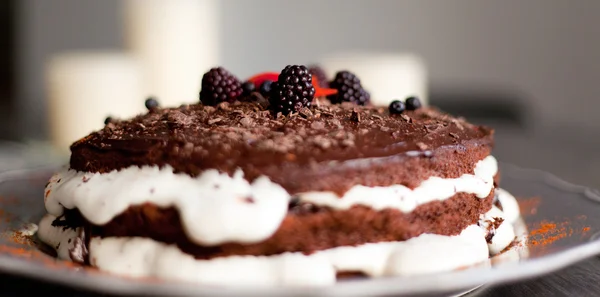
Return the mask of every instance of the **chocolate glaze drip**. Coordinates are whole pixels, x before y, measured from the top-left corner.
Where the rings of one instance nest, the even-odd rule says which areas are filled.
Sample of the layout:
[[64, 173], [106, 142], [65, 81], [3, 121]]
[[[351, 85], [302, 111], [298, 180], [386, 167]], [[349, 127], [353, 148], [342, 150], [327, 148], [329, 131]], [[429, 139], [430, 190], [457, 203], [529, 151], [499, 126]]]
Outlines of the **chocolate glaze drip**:
[[78, 210], [72, 209], [65, 209], [63, 214], [55, 219], [51, 224], [54, 227], [61, 227], [65, 230], [70, 229], [74, 230], [85, 225], [86, 220], [81, 214]]
[[199, 105], [186, 105], [176, 108], [160, 108], [126, 121], [111, 121], [102, 129], [72, 144], [70, 166], [79, 171], [106, 172], [135, 165], [170, 165], [178, 172], [196, 175], [207, 169], [215, 169], [231, 174], [238, 168], [243, 170], [247, 179], [252, 180], [261, 175], [266, 175], [292, 193], [311, 190], [329, 190], [342, 193], [355, 184], [378, 186], [398, 184], [414, 187], [430, 176], [457, 177], [465, 173], [472, 173], [475, 163], [489, 154], [493, 143], [493, 131], [486, 127], [473, 125], [432, 108], [424, 108], [399, 115], [390, 115], [386, 108], [367, 107], [350, 104], [331, 105], [326, 102], [317, 102], [315, 107], [284, 117], [275, 117], [258, 102], [234, 102], [233, 104], [223, 103], [215, 107]]
[[494, 218], [494, 221], [490, 222], [487, 228], [487, 232], [488, 231], [485, 238], [487, 243], [491, 244], [492, 242], [492, 240], [496, 233], [496, 231], [504, 221], [504, 219], [502, 218], [496, 217], [498, 218]]
[[71, 260], [76, 263], [83, 264], [89, 264], [88, 258], [89, 256], [88, 248], [89, 242], [89, 237], [91, 225], [87, 221], [77, 209], [65, 209], [63, 214], [54, 220], [51, 225], [55, 227], [60, 227], [64, 230], [70, 229], [77, 230], [77, 235], [75, 238], [69, 239], [69, 242], [74, 241], [73, 247], [68, 250]]

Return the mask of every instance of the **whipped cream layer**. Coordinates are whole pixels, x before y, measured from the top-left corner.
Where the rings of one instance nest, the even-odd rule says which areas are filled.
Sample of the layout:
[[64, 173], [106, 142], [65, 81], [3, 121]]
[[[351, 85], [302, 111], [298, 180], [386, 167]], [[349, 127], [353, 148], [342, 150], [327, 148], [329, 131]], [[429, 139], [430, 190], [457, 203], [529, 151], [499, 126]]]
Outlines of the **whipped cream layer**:
[[39, 223], [38, 226], [37, 235], [40, 240], [55, 249], [58, 258], [68, 260], [72, 260], [70, 256], [70, 251], [75, 247], [75, 239], [80, 231], [80, 228], [75, 229], [52, 226], [52, 222], [57, 218], [51, 215], [45, 215]]
[[[514, 197], [505, 191], [498, 191], [499, 201], [505, 212], [494, 206], [491, 210], [481, 216], [478, 224], [469, 226], [456, 236], [445, 236], [433, 234], [423, 234], [405, 241], [372, 243], [356, 246], [343, 246], [317, 252], [310, 255], [299, 253], [287, 253], [271, 256], [235, 256], [216, 258], [208, 260], [197, 260], [192, 256], [184, 253], [174, 245], [168, 245], [148, 238], [124, 237], [92, 238], [88, 247], [90, 263], [101, 270], [125, 276], [136, 277], [157, 277], [166, 279], [225, 285], [326, 285], [334, 283], [338, 272], [362, 272], [369, 276], [410, 276], [456, 270], [479, 264], [489, 265], [489, 256], [494, 255], [505, 249], [515, 238], [513, 224], [518, 218], [519, 209]], [[38, 238], [56, 248], [59, 258], [70, 260], [72, 250], [77, 236], [81, 230], [66, 229], [50, 225], [57, 218], [52, 215], [46, 215], [39, 224]], [[493, 223], [499, 219], [503, 219], [499, 226]], [[490, 225], [498, 226], [490, 229]]]
[[[489, 257], [488, 247], [485, 240], [485, 230], [477, 225], [471, 225], [456, 236], [446, 236], [430, 234], [424, 234], [406, 241], [373, 243], [356, 246], [344, 246], [321, 251], [308, 255], [300, 253], [288, 253], [272, 256], [234, 256], [204, 260], [197, 260], [192, 256], [184, 253], [174, 245], [168, 245], [148, 238], [124, 237], [92, 238], [89, 247], [90, 264], [104, 271], [130, 277], [155, 277], [166, 279], [215, 284], [260, 285], [327, 285], [335, 282], [337, 272], [349, 271], [354, 272], [362, 272], [372, 277], [383, 276], [406, 276], [449, 271], [485, 262]], [[60, 227], [52, 227], [50, 224], [55, 217], [48, 215], [41, 221], [38, 236], [47, 243], [51, 242], [58, 251], [59, 258], [70, 260], [69, 252], [78, 230], [69, 230], [62, 232]]]
[[[326, 285], [334, 283], [338, 272], [362, 272], [369, 276], [410, 276], [455, 270], [479, 264], [489, 264], [489, 257], [506, 248], [515, 238], [511, 218], [513, 214], [504, 212], [494, 206], [490, 211], [482, 215], [479, 224], [469, 226], [456, 236], [446, 236], [431, 234], [426, 234], [401, 242], [389, 242], [371, 243], [358, 246], [346, 246], [329, 249], [306, 255], [299, 253], [288, 253], [272, 256], [234, 256], [202, 260], [197, 260], [192, 256], [184, 253], [175, 246], [162, 243], [146, 238], [112, 237], [102, 239], [98, 237], [91, 239], [89, 248], [91, 265], [108, 272], [131, 277], [156, 277], [167, 279], [216, 284], [259, 285]], [[79, 230], [71, 230], [63, 231], [61, 227], [51, 227], [51, 222], [56, 218], [48, 214], [40, 224], [38, 236], [46, 242], [52, 242], [61, 258], [69, 259], [69, 248]], [[499, 218], [504, 219], [499, 227], [492, 230], [488, 225]], [[515, 200], [508, 193], [501, 201]]]
[[105, 271], [123, 275], [139, 277], [156, 277], [168, 279], [217, 284], [264, 285], [325, 285], [335, 283], [337, 271], [360, 271], [370, 276], [404, 276], [440, 272], [477, 264], [487, 260], [489, 256], [482, 229], [475, 225], [467, 228], [458, 236], [444, 236], [427, 234], [405, 241], [368, 244], [352, 247], [339, 247], [321, 251], [310, 255], [299, 253], [288, 253], [272, 256], [235, 256], [205, 260], [197, 260], [181, 251], [175, 246], [166, 245], [146, 238], [94, 238], [90, 243], [90, 254], [91, 264]]
[[80, 172], [66, 168], [54, 175], [45, 190], [45, 205], [48, 212], [57, 217], [63, 214], [64, 208], [77, 208], [88, 221], [96, 225], [104, 225], [131, 206], [152, 203], [160, 207], [175, 207], [179, 212], [184, 230], [192, 242], [204, 245], [216, 245], [226, 242], [253, 243], [267, 239], [276, 231], [287, 213], [289, 200], [294, 193], [303, 201], [336, 209], [346, 209], [358, 204], [378, 210], [392, 208], [408, 213], [418, 206], [432, 201], [448, 199], [457, 193], [474, 194], [481, 198], [487, 197], [493, 188], [493, 179], [497, 172], [497, 161], [492, 155], [476, 163], [473, 174], [465, 174], [457, 178], [430, 177], [414, 189], [399, 185], [376, 187], [354, 186], [341, 197], [329, 192], [289, 193], [279, 185], [262, 176], [251, 183], [243, 178], [243, 172], [239, 170], [232, 176], [213, 170], [207, 170], [197, 177], [175, 173], [169, 165], [161, 169], [156, 166], [132, 167], [107, 173]]
[[210, 170], [195, 178], [182, 174], [174, 174], [171, 168], [145, 167], [131, 167], [126, 169], [104, 174], [79, 172], [72, 170], [64, 170], [53, 176], [46, 189], [45, 204], [47, 210], [51, 215], [60, 216], [65, 208], [77, 208], [88, 221], [96, 225], [104, 225], [131, 206], [149, 202], [161, 207], [173, 206], [178, 210], [185, 230], [189, 237], [199, 244], [212, 245], [230, 241], [241, 242], [257, 242], [268, 238], [276, 231], [287, 212], [289, 195], [283, 188], [263, 176], [250, 183], [244, 179], [241, 170], [233, 176], [221, 174], [216, 170]]
[[508, 219], [504, 212], [495, 206], [488, 212], [480, 216], [479, 226], [486, 230], [488, 247], [490, 254], [494, 255], [499, 253], [511, 243], [515, 238], [515, 234], [512, 222]]
[[477, 163], [474, 169], [474, 174], [464, 174], [457, 178], [449, 178], [431, 177], [421, 183], [418, 187], [411, 189], [402, 185], [396, 185], [384, 187], [369, 187], [357, 185], [349, 189], [341, 198], [333, 192], [308, 192], [295, 194], [301, 201], [308, 202], [321, 206], [325, 206], [337, 209], [348, 209], [355, 205], [367, 206], [375, 210], [381, 210], [389, 208], [394, 208], [406, 213], [410, 212], [420, 205], [437, 200], [441, 201], [450, 198], [458, 193], [464, 193], [475, 194], [479, 199], [488, 197], [494, 186], [494, 177], [498, 170], [496, 158], [489, 156]]

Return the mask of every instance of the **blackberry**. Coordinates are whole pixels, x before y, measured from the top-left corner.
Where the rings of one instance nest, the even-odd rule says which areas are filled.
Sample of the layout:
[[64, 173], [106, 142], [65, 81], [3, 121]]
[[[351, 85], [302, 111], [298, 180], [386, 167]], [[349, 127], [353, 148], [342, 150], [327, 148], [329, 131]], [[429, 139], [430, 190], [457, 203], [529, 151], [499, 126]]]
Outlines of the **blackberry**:
[[339, 92], [335, 95], [328, 96], [328, 98], [332, 103], [337, 104], [343, 102], [352, 102], [359, 105], [364, 105], [370, 102], [370, 95], [367, 91], [363, 89], [359, 78], [354, 74], [348, 71], [341, 71], [336, 74], [334, 80], [329, 83], [331, 88], [335, 89]]
[[205, 105], [217, 105], [218, 103], [226, 101], [231, 102], [235, 101], [242, 93], [241, 82], [229, 72], [221, 67], [213, 68], [203, 75], [202, 79], [200, 95], [200, 101]]
[[244, 82], [241, 86], [243, 94], [243, 95], [248, 96], [250, 96], [251, 93], [255, 91], [256, 87], [254, 83], [247, 81], [248, 82]]
[[104, 120], [104, 124], [107, 125], [113, 121], [113, 118], [110, 116], [109, 116]]
[[299, 110], [304, 107], [310, 107], [315, 94], [315, 89], [312, 83], [312, 77], [306, 66], [298, 65], [288, 65], [283, 69], [279, 75], [278, 80], [271, 85], [271, 90], [269, 99], [271, 108], [274, 113], [282, 112], [285, 115]]
[[392, 114], [401, 114], [406, 108], [404, 102], [403, 102], [399, 100], [395, 100], [391, 102], [388, 108], [391, 115]]
[[318, 80], [319, 86], [319, 87], [324, 88], [329, 88], [329, 84], [327, 78], [327, 77], [323, 69], [318, 66], [314, 65], [310, 66], [309, 67], [309, 73]]
[[145, 102], [145, 107], [149, 110], [151, 111], [158, 108], [159, 106], [159, 102], [153, 97], [149, 97]]
[[405, 100], [406, 109], [409, 110], [415, 110], [422, 107], [422, 105], [419, 99], [418, 98], [413, 96], [414, 97], [410, 97]]
[[269, 93], [271, 92], [273, 81], [269, 80], [266, 80], [260, 85], [259, 90], [259, 91], [264, 97], [268, 97]]

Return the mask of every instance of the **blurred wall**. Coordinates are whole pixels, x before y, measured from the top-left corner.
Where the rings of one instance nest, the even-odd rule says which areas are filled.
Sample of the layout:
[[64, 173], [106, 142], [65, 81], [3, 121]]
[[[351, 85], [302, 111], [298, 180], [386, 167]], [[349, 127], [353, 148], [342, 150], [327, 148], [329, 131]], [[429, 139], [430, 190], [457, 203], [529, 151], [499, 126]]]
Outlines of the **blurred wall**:
[[121, 17], [119, 11], [120, 7], [119, 0], [50, 0], [18, 0], [17, 49], [16, 73], [17, 79], [17, 95], [16, 110], [19, 114], [20, 134], [32, 138], [42, 138], [46, 136], [45, 96], [44, 75], [44, 61], [54, 54], [62, 51], [78, 49], [118, 48], [122, 47]]
[[[223, 0], [222, 4], [223, 65], [242, 77], [264, 70], [277, 70], [289, 63], [308, 63], [325, 54], [340, 50], [351, 49], [417, 52], [428, 62], [432, 89], [500, 90], [507, 89], [523, 93], [537, 111], [530, 116], [536, 117], [539, 126], [572, 125], [600, 128], [600, 118], [596, 115], [600, 105], [600, 0], [563, 1], [559, 0], [514, 0], [492, 1], [464, 0], [433, 1], [411, 0], [366, 1], [352, 0], [315, 0], [293, 1], [261, 0]], [[58, 50], [122, 46], [122, 35], [118, 0], [103, 1], [85, 0], [25, 0], [21, 2], [20, 79], [20, 111], [26, 122], [25, 132], [37, 136], [43, 135], [43, 60]]]

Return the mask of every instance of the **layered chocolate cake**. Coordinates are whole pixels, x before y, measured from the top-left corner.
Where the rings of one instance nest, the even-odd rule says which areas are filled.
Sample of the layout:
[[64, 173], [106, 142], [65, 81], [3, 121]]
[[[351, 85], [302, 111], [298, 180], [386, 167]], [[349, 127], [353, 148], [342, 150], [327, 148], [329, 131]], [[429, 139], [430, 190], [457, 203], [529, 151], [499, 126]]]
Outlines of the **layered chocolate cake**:
[[242, 83], [223, 68], [214, 68], [203, 76], [200, 103], [163, 109], [154, 98], [146, 101], [147, 113], [128, 120], [107, 119], [105, 127], [73, 143], [70, 164], [51, 178], [45, 192], [46, 215], [40, 223], [38, 236], [56, 249], [59, 257], [122, 275], [161, 278], [220, 284], [285, 285], [321, 285], [334, 283], [338, 276], [347, 273], [359, 273], [370, 277], [415, 275], [453, 270], [483, 263], [509, 245], [515, 237], [512, 223], [518, 216], [518, 207], [508, 192], [497, 190], [499, 174], [496, 161], [490, 154], [493, 146], [493, 130], [421, 105], [417, 97], [395, 102], [386, 107], [370, 106], [368, 93], [354, 74], [343, 70], [327, 83], [319, 82], [305, 66], [288, 66], [282, 72], [257, 75]]

